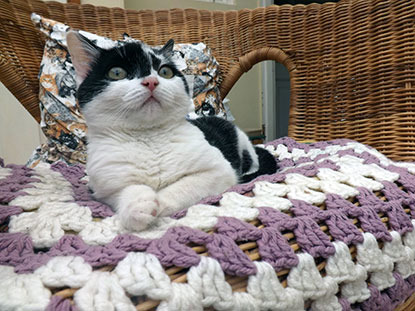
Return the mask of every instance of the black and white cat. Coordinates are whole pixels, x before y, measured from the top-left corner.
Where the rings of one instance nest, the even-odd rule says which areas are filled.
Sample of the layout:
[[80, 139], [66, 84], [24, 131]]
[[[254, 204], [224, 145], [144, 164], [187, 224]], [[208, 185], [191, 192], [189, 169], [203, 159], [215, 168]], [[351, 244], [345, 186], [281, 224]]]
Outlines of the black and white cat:
[[77, 32], [72, 31], [67, 34], [68, 48], [76, 71], [78, 87], [77, 94], [80, 106], [88, 126], [87, 168], [89, 184], [97, 199], [110, 205], [119, 215], [123, 226], [130, 230], [139, 231], [145, 229], [159, 216], [165, 216], [196, 203], [204, 197], [220, 193], [239, 182], [245, 182], [261, 174], [274, 173], [277, 167], [274, 159], [266, 150], [252, 146], [246, 134], [227, 121], [214, 117], [206, 117], [188, 121], [185, 117], [190, 111], [191, 100], [187, 79], [177, 68], [173, 55], [173, 40], [168, 41], [164, 47], [156, 49], [139, 42], [127, 42], [117, 47], [102, 49]]

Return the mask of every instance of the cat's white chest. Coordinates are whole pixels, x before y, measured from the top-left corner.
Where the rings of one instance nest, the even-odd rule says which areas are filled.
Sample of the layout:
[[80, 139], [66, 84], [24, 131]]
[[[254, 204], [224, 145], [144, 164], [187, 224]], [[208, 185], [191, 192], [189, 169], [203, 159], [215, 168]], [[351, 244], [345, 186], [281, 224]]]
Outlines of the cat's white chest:
[[178, 138], [173, 141], [156, 142], [154, 141], [148, 144], [143, 144], [140, 142], [128, 144], [120, 147], [126, 151], [123, 157], [124, 164], [129, 168], [126, 171], [127, 178], [134, 181], [135, 183], [146, 184], [155, 190], [159, 190], [183, 177], [190, 170], [194, 170], [201, 169], [203, 160], [202, 154], [195, 155], [191, 147], [186, 145], [186, 138]]
[[93, 140], [89, 146], [87, 167], [90, 178], [90, 184], [97, 198], [104, 198], [131, 184], [145, 184], [157, 191], [173, 183], [187, 175], [196, 174], [207, 169], [215, 168], [233, 172], [229, 163], [224, 158], [221, 152], [216, 148], [211, 146], [204, 138], [202, 133], [194, 126], [186, 123], [182, 127], [149, 136], [138, 137], [134, 141], [121, 135], [109, 136], [97, 141]]
[[169, 156], [165, 145], [153, 142], [152, 144], [134, 143], [128, 143], [120, 146], [125, 152], [123, 159], [124, 163], [128, 168], [126, 172], [127, 178], [132, 180], [137, 183], [143, 183], [154, 189], [159, 189], [161, 182], [161, 177], [163, 168], [163, 159], [167, 156]]

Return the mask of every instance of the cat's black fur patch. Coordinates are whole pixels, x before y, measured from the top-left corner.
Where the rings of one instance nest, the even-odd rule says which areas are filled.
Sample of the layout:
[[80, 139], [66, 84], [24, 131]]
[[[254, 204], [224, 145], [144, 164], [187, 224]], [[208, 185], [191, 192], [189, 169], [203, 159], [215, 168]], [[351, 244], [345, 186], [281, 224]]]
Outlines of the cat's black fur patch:
[[238, 172], [240, 171], [241, 163], [241, 159], [238, 153], [238, 144], [237, 133], [235, 127], [229, 122], [223, 119], [216, 117], [201, 117], [193, 120], [189, 120], [189, 122], [198, 127], [203, 133], [205, 137], [209, 144], [219, 149], [222, 153], [226, 160], [231, 163], [231, 166]]
[[277, 171], [278, 167], [277, 163], [273, 155], [265, 149], [264, 148], [256, 147], [254, 146], [256, 154], [258, 155], [259, 168], [258, 171], [251, 174], [242, 176], [241, 178], [241, 182], [244, 183], [248, 182], [252, 180], [261, 175], [272, 174], [273, 174]]
[[160, 66], [161, 62], [161, 59], [154, 55], [151, 55], [152, 63], [153, 68], [156, 70], [158, 70]]
[[241, 158], [238, 151], [238, 135], [235, 126], [230, 122], [217, 117], [212, 117], [201, 117], [193, 120], [189, 120], [189, 122], [198, 127], [203, 133], [209, 144], [219, 149], [222, 153], [226, 160], [230, 162], [232, 167], [236, 171], [239, 178], [239, 182], [246, 183], [263, 174], [272, 174], [276, 172], [278, 167], [274, 157], [266, 150], [258, 147], [254, 147], [258, 157], [259, 165], [258, 171], [248, 175], [244, 175], [251, 167], [253, 161], [248, 151], [244, 150]]
[[248, 151], [247, 150], [243, 150], [242, 157], [242, 173], [245, 174], [250, 168], [253, 162], [253, 161]]
[[82, 108], [84, 104], [90, 101], [106, 88], [111, 81], [107, 76], [109, 70], [114, 67], [120, 67], [127, 71], [127, 79], [131, 79], [135, 77], [145, 77], [151, 73], [151, 62], [147, 55], [143, 50], [140, 44], [132, 43], [127, 43], [122, 46], [106, 50], [96, 47], [99, 52], [98, 59], [92, 64], [89, 73], [79, 88], [77, 94], [80, 107]]

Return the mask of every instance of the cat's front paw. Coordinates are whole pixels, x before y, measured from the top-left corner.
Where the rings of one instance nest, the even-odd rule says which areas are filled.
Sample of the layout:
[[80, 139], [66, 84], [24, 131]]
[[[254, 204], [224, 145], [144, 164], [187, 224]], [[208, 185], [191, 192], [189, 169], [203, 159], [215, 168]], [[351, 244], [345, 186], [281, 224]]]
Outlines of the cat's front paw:
[[186, 207], [190, 206], [190, 205], [195, 202], [185, 202], [189, 204], [179, 204], [181, 203], [177, 198], [176, 196], [172, 196], [168, 193], [162, 190], [157, 195], [157, 199], [159, 206], [159, 211], [158, 215], [162, 217], [165, 217], [170, 216], [174, 213]]
[[156, 194], [152, 188], [144, 185], [135, 185], [125, 188], [121, 193], [118, 202], [118, 211], [122, 225], [127, 229], [133, 231], [141, 231], [145, 229], [155, 220], [159, 213], [159, 203], [158, 205]]

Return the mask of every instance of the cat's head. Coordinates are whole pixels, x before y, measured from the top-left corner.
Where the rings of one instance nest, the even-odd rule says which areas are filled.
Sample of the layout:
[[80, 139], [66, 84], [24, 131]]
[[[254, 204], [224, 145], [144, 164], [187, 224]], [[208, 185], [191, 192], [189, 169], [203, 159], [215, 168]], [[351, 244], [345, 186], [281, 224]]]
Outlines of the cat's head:
[[191, 103], [190, 90], [187, 79], [181, 72], [175, 59], [173, 51], [174, 41], [170, 40], [160, 49], [152, 48], [138, 41], [127, 41], [110, 48], [104, 49], [97, 46], [90, 40], [75, 31], [70, 31], [67, 36], [68, 49], [76, 72], [78, 89], [77, 93], [79, 104], [87, 122], [88, 126], [105, 127], [112, 126], [124, 128], [149, 128], [184, 119]]

